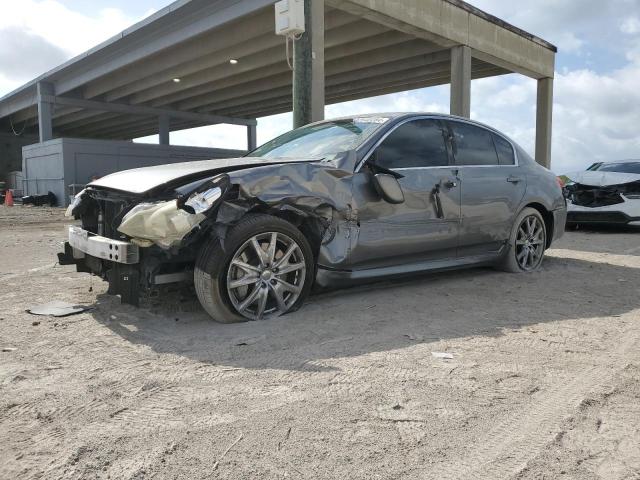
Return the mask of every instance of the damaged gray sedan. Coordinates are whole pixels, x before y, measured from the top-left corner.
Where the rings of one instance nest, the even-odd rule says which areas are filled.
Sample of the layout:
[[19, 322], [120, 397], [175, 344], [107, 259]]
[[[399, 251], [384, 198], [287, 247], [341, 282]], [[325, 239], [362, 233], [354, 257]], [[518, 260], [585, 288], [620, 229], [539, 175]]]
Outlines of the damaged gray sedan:
[[512, 272], [536, 271], [552, 241], [563, 234], [566, 218], [565, 199], [553, 173], [535, 163], [521, 148], [499, 132], [475, 122], [451, 116], [428, 114], [379, 114], [321, 122], [297, 129], [273, 140], [243, 158], [192, 162], [122, 171], [95, 181], [76, 197], [69, 211], [82, 225], [70, 227], [64, 253], [59, 254], [60, 264], [75, 264], [78, 271], [96, 274], [109, 282], [109, 294], [120, 295], [123, 302], [138, 305], [141, 298], [151, 295], [163, 284], [180, 282], [193, 283], [202, 306], [216, 321], [229, 322], [272, 318], [298, 309], [313, 288], [322, 289], [427, 271], [475, 265], [493, 265]]

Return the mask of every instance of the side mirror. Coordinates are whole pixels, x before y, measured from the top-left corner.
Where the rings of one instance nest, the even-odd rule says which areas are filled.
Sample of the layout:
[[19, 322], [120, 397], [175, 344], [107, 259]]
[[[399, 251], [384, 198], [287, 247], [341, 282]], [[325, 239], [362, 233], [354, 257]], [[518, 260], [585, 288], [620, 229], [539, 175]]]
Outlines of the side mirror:
[[405, 200], [404, 194], [397, 178], [389, 174], [378, 173], [374, 175], [373, 180], [374, 187], [379, 195], [386, 201], [392, 204], [402, 204]]

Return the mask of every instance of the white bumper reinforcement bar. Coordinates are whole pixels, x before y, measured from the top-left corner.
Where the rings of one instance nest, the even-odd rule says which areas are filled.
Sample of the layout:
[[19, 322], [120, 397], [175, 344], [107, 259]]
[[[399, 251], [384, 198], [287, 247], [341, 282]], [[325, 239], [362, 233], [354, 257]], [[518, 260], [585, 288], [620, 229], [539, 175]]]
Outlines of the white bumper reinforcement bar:
[[74, 258], [82, 258], [84, 254], [110, 261], [123, 264], [137, 264], [139, 261], [139, 246], [127, 242], [111, 239], [94, 234], [76, 226], [69, 226], [69, 244], [74, 250]]

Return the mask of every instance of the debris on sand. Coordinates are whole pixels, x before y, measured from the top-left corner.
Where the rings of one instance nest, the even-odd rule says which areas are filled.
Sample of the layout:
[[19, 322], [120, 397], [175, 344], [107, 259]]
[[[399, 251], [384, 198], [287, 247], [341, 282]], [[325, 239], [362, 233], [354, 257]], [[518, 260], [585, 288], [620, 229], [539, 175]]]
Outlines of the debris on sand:
[[446, 352], [431, 352], [433, 357], [436, 358], [444, 359], [449, 360], [454, 358], [453, 354]]
[[29, 313], [35, 315], [44, 315], [56, 317], [64, 317], [81, 313], [91, 309], [90, 307], [79, 305], [74, 305], [60, 301], [54, 301], [49, 303], [32, 307], [26, 310]]
[[216, 470], [219, 465], [219, 464], [225, 457], [232, 448], [243, 438], [243, 434], [241, 433], [237, 439], [227, 448], [221, 456], [214, 464], [212, 468], [212, 470]]
[[262, 341], [266, 339], [266, 335], [262, 335], [260, 336], [252, 337], [239, 339], [236, 341], [235, 346], [248, 346], [253, 345]]

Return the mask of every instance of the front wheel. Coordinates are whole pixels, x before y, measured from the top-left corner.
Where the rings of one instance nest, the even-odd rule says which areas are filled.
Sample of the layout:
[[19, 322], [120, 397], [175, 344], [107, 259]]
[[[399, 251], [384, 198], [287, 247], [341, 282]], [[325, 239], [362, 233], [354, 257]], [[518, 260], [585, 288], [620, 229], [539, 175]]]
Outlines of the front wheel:
[[222, 246], [218, 238], [203, 246], [196, 263], [194, 281], [198, 297], [203, 307], [214, 320], [223, 323], [268, 319], [297, 310], [308, 295], [312, 285], [315, 269], [312, 251], [308, 241], [297, 228], [287, 221], [268, 215], [249, 215], [229, 230]]
[[507, 251], [500, 264], [500, 268], [506, 271], [516, 273], [531, 272], [539, 269], [544, 257], [545, 250], [547, 245], [547, 235], [546, 226], [540, 212], [527, 206], [518, 216], [514, 224], [513, 230], [511, 234]]

